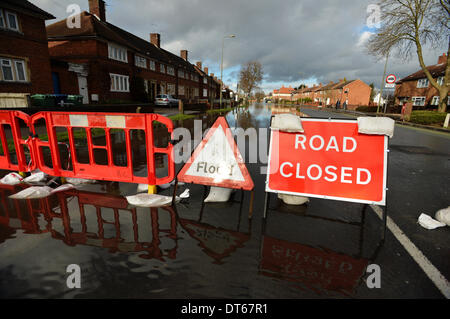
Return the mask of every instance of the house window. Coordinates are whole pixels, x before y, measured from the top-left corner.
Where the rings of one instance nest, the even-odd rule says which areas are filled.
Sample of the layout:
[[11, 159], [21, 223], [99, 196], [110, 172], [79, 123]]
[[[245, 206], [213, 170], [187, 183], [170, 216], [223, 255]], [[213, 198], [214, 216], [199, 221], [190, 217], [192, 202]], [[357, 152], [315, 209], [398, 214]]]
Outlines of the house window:
[[183, 70], [179, 70], [178, 73], [178, 77], [180, 78], [184, 78], [184, 71]]
[[24, 60], [14, 59], [10, 59], [0, 58], [0, 64], [1, 68], [0, 79], [6, 81], [26, 82], [28, 79], [27, 75], [26, 64]]
[[165, 65], [161, 64], [160, 65], [160, 72], [162, 73], [166, 73], [165, 70]]
[[147, 62], [146, 58], [136, 55], [135, 56], [135, 64], [137, 67], [146, 68], [147, 68]]
[[199, 95], [199, 89], [198, 88], [194, 88], [194, 97], [198, 97]]
[[176, 93], [176, 89], [175, 84], [172, 84], [168, 83], [167, 86], [167, 93], [171, 95], [175, 95]]
[[179, 86], [178, 89], [178, 95], [184, 95], [185, 94], [184, 91], [184, 86]]
[[1, 28], [5, 28], [6, 24], [5, 26], [5, 21], [3, 13], [3, 12], [0, 8], [0, 26]]
[[427, 78], [422, 78], [424, 79], [419, 79], [417, 83], [417, 88], [424, 88], [428, 87], [428, 84], [429, 82]]
[[14, 13], [6, 11], [6, 17], [8, 28], [15, 31], [19, 31], [19, 27], [18, 22], [17, 15]]
[[174, 68], [169, 66], [167, 68], [167, 74], [174, 76], [175, 75]]
[[205, 77], [203, 77], [203, 83], [206, 84], [207, 84], [207, 78]]
[[127, 63], [128, 61], [127, 54], [127, 50], [124, 48], [115, 44], [108, 43], [108, 54], [109, 58], [115, 60]]
[[207, 89], [203, 89], [203, 97], [207, 97]]
[[2, 74], [2, 79], [5, 81], [14, 81], [12, 65], [11, 60], [7, 59], [3, 59], [1, 60]]
[[129, 92], [129, 77], [127, 76], [116, 74], [110, 74], [111, 80], [111, 92]]
[[431, 105], [435, 106], [439, 105], [439, 96], [433, 96], [431, 103]]
[[423, 97], [414, 97], [412, 98], [413, 104], [413, 106], [424, 106], [425, 104], [425, 99], [427, 98]]
[[150, 69], [154, 71], [156, 70], [156, 65], [154, 61], [150, 60], [149, 63], [150, 61]]
[[438, 85], [442, 86], [444, 82], [444, 76], [440, 76], [442, 77], [438, 77], [437, 81]]
[[24, 61], [20, 60], [15, 60], [16, 78], [17, 82], [18, 81], [24, 82], [27, 81], [26, 73], [25, 69], [25, 65]]

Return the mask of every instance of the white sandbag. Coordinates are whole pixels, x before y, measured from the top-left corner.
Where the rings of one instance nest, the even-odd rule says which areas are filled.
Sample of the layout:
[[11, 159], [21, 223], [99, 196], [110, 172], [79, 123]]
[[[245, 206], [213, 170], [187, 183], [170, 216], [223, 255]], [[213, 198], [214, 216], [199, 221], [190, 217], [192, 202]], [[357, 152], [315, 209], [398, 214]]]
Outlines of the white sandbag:
[[229, 199], [233, 191], [233, 189], [218, 187], [216, 187], [212, 186], [208, 195], [204, 202], [227, 202]]
[[358, 127], [358, 131], [359, 133], [375, 135], [386, 135], [392, 138], [394, 133], [395, 123], [393, 119], [386, 117], [357, 117]]
[[285, 204], [290, 205], [302, 205], [309, 202], [309, 198], [301, 196], [284, 194], [278, 194], [278, 198], [282, 200]]
[[67, 177], [66, 179], [67, 183], [73, 184], [74, 185], [87, 184], [91, 184], [96, 183], [96, 180], [87, 179], [73, 178]]
[[47, 174], [39, 170], [34, 170], [36, 171], [31, 172], [31, 175], [23, 179], [23, 182], [28, 183], [37, 183], [46, 180], [47, 176]]
[[[133, 195], [129, 196], [125, 196], [129, 204], [140, 207], [155, 207], [170, 206], [172, 202], [172, 198], [171, 196], [167, 196], [155, 194], [140, 193], [140, 194]], [[178, 197], [176, 197], [175, 201], [177, 202], [181, 199]]]
[[449, 207], [439, 210], [435, 215], [435, 219], [442, 223], [447, 224], [445, 225], [450, 226], [450, 205]]
[[182, 199], [185, 199], [190, 197], [190, 193], [189, 189], [185, 189], [185, 191], [181, 194], [178, 196]]
[[43, 198], [48, 196], [52, 193], [53, 189], [47, 186], [33, 186], [25, 189], [17, 193], [10, 196], [9, 197], [9, 198], [14, 199], [36, 199]]
[[299, 132], [303, 134], [304, 130], [302, 126], [300, 117], [296, 115], [287, 113], [283, 113], [285, 114], [279, 114], [275, 115], [272, 121], [271, 128], [272, 129], [288, 132]]
[[64, 184], [52, 190], [51, 194], [64, 191], [76, 188], [75, 185], [71, 184], [67, 184], [69, 183], [65, 184]]
[[424, 214], [421, 214], [418, 219], [418, 223], [423, 227], [430, 230], [433, 229], [440, 227], [446, 226], [447, 225], [434, 219], [428, 215]]
[[14, 185], [20, 184], [23, 180], [22, 176], [18, 175], [20, 174], [13, 172], [4, 176], [0, 181], [1, 184]]
[[146, 192], [148, 191], [148, 184], [138, 184], [137, 189], [137, 193]]

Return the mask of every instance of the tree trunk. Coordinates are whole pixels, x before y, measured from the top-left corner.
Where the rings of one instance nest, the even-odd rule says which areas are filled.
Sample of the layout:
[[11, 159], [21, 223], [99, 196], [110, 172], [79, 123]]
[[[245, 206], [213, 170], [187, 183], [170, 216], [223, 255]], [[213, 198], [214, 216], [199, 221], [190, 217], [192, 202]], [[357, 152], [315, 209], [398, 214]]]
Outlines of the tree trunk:
[[447, 108], [448, 98], [448, 86], [447, 86], [444, 84], [439, 92], [440, 96], [439, 101], [438, 113], [439, 112], [445, 113]]

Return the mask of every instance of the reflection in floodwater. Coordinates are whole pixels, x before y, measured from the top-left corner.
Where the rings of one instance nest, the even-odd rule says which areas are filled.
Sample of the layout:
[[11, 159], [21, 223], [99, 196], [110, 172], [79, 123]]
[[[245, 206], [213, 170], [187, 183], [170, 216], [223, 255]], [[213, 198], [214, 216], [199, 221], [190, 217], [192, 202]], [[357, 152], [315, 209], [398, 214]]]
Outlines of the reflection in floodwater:
[[[80, 245], [100, 247], [108, 249], [111, 253], [120, 252], [143, 252], [138, 257], [148, 259], [154, 258], [162, 260], [166, 257], [172, 259], [176, 258], [177, 242], [177, 217], [173, 207], [140, 209], [129, 206], [125, 197], [113, 195], [72, 190], [58, 193], [56, 195], [41, 199], [14, 200], [6, 197], [18, 191], [17, 187], [5, 187], [1, 185], [1, 195], [0, 224], [15, 229], [23, 229], [29, 234], [39, 234], [48, 231], [54, 239], [62, 240], [66, 245], [73, 246]], [[158, 222], [159, 218], [159, 212], [164, 212], [170, 216], [170, 224], [168, 228], [162, 229]], [[170, 238], [173, 242], [172, 248], [164, 250], [160, 248], [161, 241], [160, 237], [162, 233], [165, 238]], [[46, 222], [44, 230], [38, 217], [42, 217]]]

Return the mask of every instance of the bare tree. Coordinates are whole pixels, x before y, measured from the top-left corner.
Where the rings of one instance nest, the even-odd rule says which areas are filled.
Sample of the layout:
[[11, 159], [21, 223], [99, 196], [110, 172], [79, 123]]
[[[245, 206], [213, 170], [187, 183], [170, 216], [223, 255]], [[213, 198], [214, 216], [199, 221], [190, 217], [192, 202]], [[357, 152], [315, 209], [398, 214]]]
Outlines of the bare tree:
[[432, 86], [438, 90], [440, 98], [438, 112], [446, 112], [449, 88], [450, 72], [450, 63], [449, 59], [450, 47], [450, 42], [448, 48], [445, 76], [443, 84], [439, 85], [435, 79], [434, 79], [424, 63], [422, 50], [424, 45], [429, 44], [435, 48], [440, 46], [445, 41], [449, 41], [449, 17], [450, 0], [381, 0], [380, 3], [382, 25], [375, 35], [370, 38], [367, 45], [369, 52], [374, 55], [380, 57], [384, 57], [388, 55], [391, 50], [397, 50], [398, 54], [406, 59], [412, 57], [414, 47], [421, 67]]
[[256, 89], [261, 82], [263, 77], [263, 72], [261, 63], [257, 61], [253, 61], [246, 63], [241, 66], [240, 75], [240, 86], [243, 91], [249, 96], [254, 89]]

